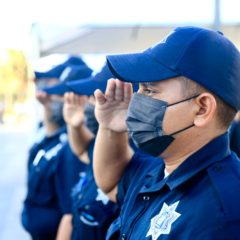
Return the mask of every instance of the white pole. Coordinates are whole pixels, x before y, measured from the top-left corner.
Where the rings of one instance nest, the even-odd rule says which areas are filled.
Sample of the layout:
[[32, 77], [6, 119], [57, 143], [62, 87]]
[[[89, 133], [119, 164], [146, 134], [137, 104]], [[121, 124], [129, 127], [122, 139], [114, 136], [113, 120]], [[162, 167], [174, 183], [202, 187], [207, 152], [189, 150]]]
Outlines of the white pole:
[[213, 28], [216, 30], [220, 30], [221, 26], [220, 15], [220, 0], [215, 0], [214, 13], [214, 17]]

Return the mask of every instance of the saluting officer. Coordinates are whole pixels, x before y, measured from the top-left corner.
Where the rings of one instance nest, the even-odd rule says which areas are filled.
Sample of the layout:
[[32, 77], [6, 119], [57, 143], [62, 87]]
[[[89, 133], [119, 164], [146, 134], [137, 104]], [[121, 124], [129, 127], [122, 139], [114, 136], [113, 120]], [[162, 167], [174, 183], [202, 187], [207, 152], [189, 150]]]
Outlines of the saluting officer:
[[[120, 217], [112, 224], [108, 232], [107, 239], [163, 239], [193, 240], [212, 239], [228, 239], [235, 240], [239, 239], [240, 215], [240, 163], [236, 154], [230, 151], [227, 130], [240, 106], [240, 55], [237, 49], [222, 33], [198, 27], [181, 27], [176, 29], [160, 42], [142, 53], [107, 56], [107, 61], [113, 73], [119, 80], [109, 80], [105, 95], [100, 91], [95, 91], [96, 103], [95, 115], [99, 123], [99, 128], [95, 144], [94, 157], [94, 171], [96, 182], [105, 193], [116, 191], [116, 197], [111, 199], [121, 205]], [[143, 151], [134, 154], [128, 144], [128, 138], [127, 129], [130, 136], [138, 147]], [[131, 86], [125, 82], [140, 82], [140, 90], [132, 96]]]
[[[94, 115], [95, 102], [93, 96], [94, 91], [99, 88], [105, 91], [107, 80], [113, 76], [107, 66], [104, 66], [100, 72], [88, 78], [67, 83], [69, 93], [64, 94], [65, 101], [64, 106], [64, 114], [68, 128], [69, 140], [74, 153], [78, 156], [80, 160], [88, 164], [85, 173], [82, 173], [78, 182], [74, 188], [72, 194], [72, 200], [73, 210], [72, 208], [73, 219], [72, 223], [73, 227], [71, 239], [76, 240], [88, 239], [101, 240], [105, 239], [107, 230], [117, 213], [117, 205], [110, 200], [107, 195], [102, 192], [97, 186], [93, 175], [92, 162], [95, 137], [98, 130], [98, 123]], [[88, 157], [84, 158], [82, 156], [86, 152]]]
[[[65, 63], [58, 65], [46, 72], [36, 73], [36, 82], [38, 90], [37, 97], [44, 107], [44, 126], [46, 130], [46, 136], [38, 143], [34, 144], [29, 153], [28, 167], [27, 195], [25, 200], [22, 215], [22, 223], [24, 227], [31, 235], [33, 239], [55, 239], [59, 223], [62, 217], [66, 213], [68, 205], [67, 202], [70, 191], [69, 189], [73, 184], [74, 171], [70, 175], [66, 172], [72, 171], [71, 166], [63, 169], [64, 165], [61, 156], [68, 151], [68, 147], [61, 148], [67, 144], [67, 137], [65, 124], [62, 113], [63, 107], [63, 101], [59, 99], [53, 99], [46, 93], [40, 90], [44, 87], [54, 86], [59, 83], [59, 80], [66, 81], [74, 77], [73, 74], [78, 75], [84, 71], [84, 78], [93, 72], [85, 65], [81, 64], [80, 70], [77, 71], [76, 67], [69, 58]], [[82, 60], [75, 57], [72, 60], [82, 63]], [[65, 162], [72, 161], [71, 158], [64, 159]], [[83, 168], [83, 165], [79, 166], [79, 161], [76, 168]], [[64, 176], [65, 182], [60, 182]], [[67, 177], [65, 176], [71, 176], [71, 179]]]

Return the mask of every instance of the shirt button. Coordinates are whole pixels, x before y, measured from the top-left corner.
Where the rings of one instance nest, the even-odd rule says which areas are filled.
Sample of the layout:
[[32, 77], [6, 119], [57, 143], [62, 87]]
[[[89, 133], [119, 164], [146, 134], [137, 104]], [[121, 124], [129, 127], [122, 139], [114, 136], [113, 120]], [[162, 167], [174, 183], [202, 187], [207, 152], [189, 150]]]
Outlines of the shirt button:
[[90, 209], [90, 207], [91, 206], [87, 205], [85, 206], [84, 207], [85, 211], [86, 210]]
[[126, 234], [122, 234], [122, 238], [120, 239], [125, 240], [126, 238]]
[[144, 195], [143, 198], [144, 201], [146, 201], [150, 200], [150, 197], [148, 195]]

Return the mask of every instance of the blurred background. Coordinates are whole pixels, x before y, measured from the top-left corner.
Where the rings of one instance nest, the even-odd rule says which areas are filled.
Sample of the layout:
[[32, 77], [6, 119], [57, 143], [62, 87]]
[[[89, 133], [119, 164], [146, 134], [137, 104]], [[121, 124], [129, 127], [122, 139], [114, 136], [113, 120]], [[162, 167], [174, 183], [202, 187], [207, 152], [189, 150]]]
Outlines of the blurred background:
[[190, 25], [207, 27], [221, 31], [240, 48], [240, 1], [234, 0], [129, 0], [116, 1], [112, 0], [70, 0], [66, 1], [48, 0], [1, 0], [0, 27], [1, 32], [0, 45], [0, 169], [0, 240], [28, 239], [28, 235], [24, 231], [20, 224], [20, 214], [23, 198], [25, 194], [26, 162], [28, 149], [33, 141], [38, 120], [41, 115], [41, 110], [35, 100], [35, 91], [33, 81], [33, 70], [43, 71], [65, 60], [70, 54], [81, 55], [91, 68], [98, 72], [104, 63], [106, 54], [134, 52], [141, 51], [161, 40], [168, 32], [177, 26]]

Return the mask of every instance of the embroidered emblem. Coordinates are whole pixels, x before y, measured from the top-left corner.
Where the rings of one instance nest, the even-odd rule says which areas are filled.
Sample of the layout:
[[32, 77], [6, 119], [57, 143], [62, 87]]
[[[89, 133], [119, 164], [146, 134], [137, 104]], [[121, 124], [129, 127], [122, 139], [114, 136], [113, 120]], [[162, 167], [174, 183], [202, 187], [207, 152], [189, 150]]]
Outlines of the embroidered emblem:
[[80, 220], [85, 224], [89, 226], [98, 226], [99, 224], [96, 220], [95, 222], [95, 218], [87, 213], [83, 212], [80, 217]]
[[109, 200], [108, 196], [104, 193], [103, 193], [101, 189], [98, 188], [97, 190], [98, 194], [96, 198], [96, 201], [102, 201], [102, 202], [105, 206], [107, 204]]
[[161, 210], [159, 211], [161, 212], [151, 219], [150, 227], [146, 237], [151, 236], [152, 236], [152, 240], [157, 240], [160, 235], [163, 234], [169, 234], [171, 230], [171, 227], [172, 223], [176, 221], [181, 215], [181, 214], [175, 211], [179, 203], [179, 201], [169, 206], [165, 203], [163, 205]]

